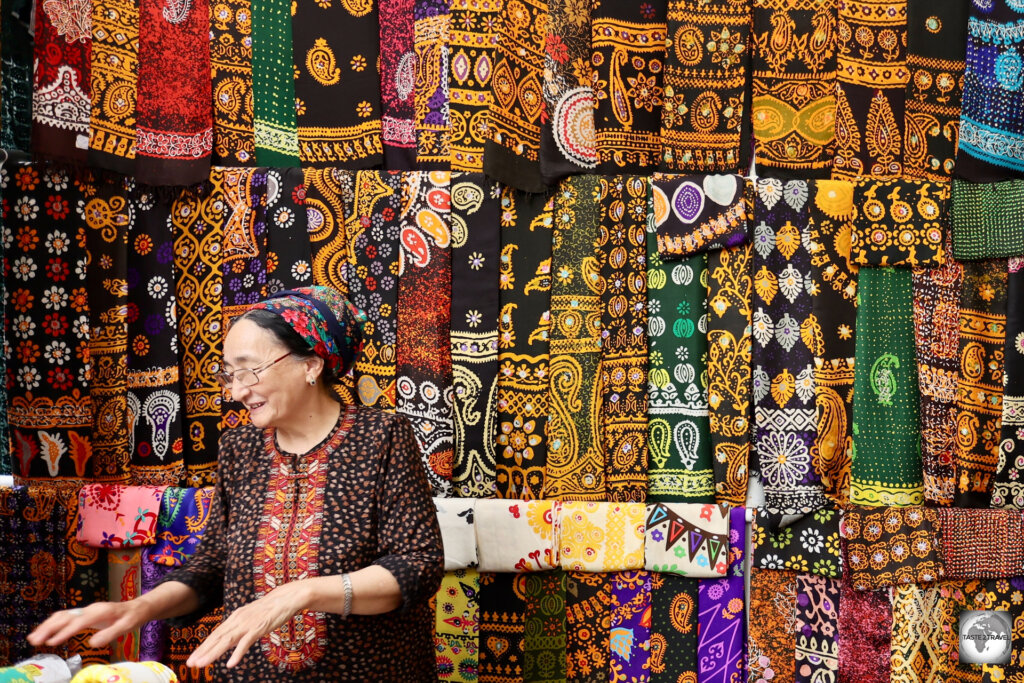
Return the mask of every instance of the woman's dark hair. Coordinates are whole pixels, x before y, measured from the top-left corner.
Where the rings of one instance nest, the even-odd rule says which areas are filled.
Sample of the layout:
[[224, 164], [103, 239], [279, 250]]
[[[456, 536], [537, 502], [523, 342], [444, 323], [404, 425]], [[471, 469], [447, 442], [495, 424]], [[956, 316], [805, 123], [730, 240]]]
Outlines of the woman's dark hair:
[[[290, 352], [295, 356], [301, 359], [315, 358], [316, 355], [305, 341], [283, 317], [266, 309], [252, 309], [230, 321], [232, 327], [238, 320], [247, 320], [257, 325], [270, 333]], [[334, 371], [325, 362], [320, 378], [329, 386], [337, 384], [339, 380]]]

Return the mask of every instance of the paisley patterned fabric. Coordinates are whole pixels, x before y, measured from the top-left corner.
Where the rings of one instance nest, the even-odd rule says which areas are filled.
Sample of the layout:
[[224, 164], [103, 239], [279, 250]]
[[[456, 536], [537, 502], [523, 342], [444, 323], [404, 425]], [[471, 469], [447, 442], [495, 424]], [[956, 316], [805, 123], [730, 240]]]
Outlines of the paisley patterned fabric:
[[609, 680], [609, 621], [613, 574], [569, 572], [567, 576], [566, 591], [566, 679], [583, 683], [604, 683]]
[[698, 613], [698, 592], [701, 581], [666, 573], [651, 573], [650, 680], [654, 682], [663, 681], [674, 683], [681, 680], [697, 681]]
[[566, 571], [616, 572], [642, 568], [644, 564], [644, 550], [645, 508], [642, 504], [631, 503], [575, 502], [560, 503], [557, 510], [558, 550], [560, 565]]
[[743, 244], [750, 238], [746, 218], [745, 185], [742, 177], [734, 175], [680, 176], [656, 174], [652, 179], [654, 219], [657, 230], [658, 251], [664, 260], [675, 260], [689, 255]]
[[595, 176], [576, 176], [563, 181], [555, 196], [552, 259], [550, 334], [550, 412], [547, 425], [547, 456], [544, 479], [544, 497], [565, 500], [604, 500], [606, 496], [604, 455], [601, 441], [600, 390], [598, 376], [601, 348], [601, 321], [600, 280], [594, 248], [598, 233], [598, 206], [594, 200], [600, 182]]
[[652, 571], [677, 573], [684, 576], [708, 578], [717, 578], [725, 574], [730, 560], [729, 553], [730, 521], [728, 508], [714, 504], [658, 503], [647, 507], [644, 546], [644, 568]]
[[669, 0], [667, 11], [667, 36], [661, 126], [663, 145], [660, 167], [666, 170], [685, 172], [735, 172], [742, 168], [745, 149], [744, 134], [748, 135], [746, 90], [751, 24], [750, 0], [722, 2], [693, 2], [689, 0]]
[[953, 503], [958, 507], [990, 507], [991, 491], [998, 466], [1002, 411], [1003, 346], [1006, 332], [1008, 265], [1004, 258], [977, 262], [965, 262], [960, 302], [959, 368], [954, 459], [954, 475], [957, 487]]
[[156, 522], [155, 539], [152, 547], [146, 549], [146, 556], [155, 564], [174, 567], [181, 566], [196, 549], [203, 538], [213, 499], [214, 487], [194, 488], [167, 487], [163, 493]]
[[449, 32], [450, 70], [448, 77], [449, 99], [449, 116], [451, 124], [450, 161], [452, 170], [482, 172], [484, 149], [489, 136], [489, 112], [494, 103], [491, 81], [499, 36], [497, 27], [503, 3], [498, 0], [452, 0], [449, 4], [450, 24]]
[[591, 63], [595, 104], [594, 121], [598, 171], [603, 174], [624, 173], [645, 173], [654, 170], [662, 156], [661, 120], [663, 100], [663, 66], [666, 58], [667, 0], [660, 0], [639, 4], [631, 0], [606, 0], [592, 7]]
[[650, 667], [651, 609], [652, 573], [644, 571], [618, 573], [613, 580], [611, 608], [610, 654], [609, 659], [611, 680], [643, 680], [647, 678]]
[[741, 506], [730, 509], [728, 564], [727, 574], [724, 578], [700, 581], [698, 599], [700, 630], [698, 644], [698, 666], [699, 680], [714, 683], [728, 683], [746, 680], [746, 640], [744, 559], [746, 512]]
[[1024, 534], [1024, 520], [1019, 510], [966, 509], [962, 508], [941, 508], [937, 510], [942, 529], [941, 543], [944, 574], [948, 579], [999, 578], [1019, 575], [1024, 566], [1024, 543], [1020, 542]]
[[990, 183], [973, 183], [953, 180], [950, 215], [953, 237], [953, 256], [960, 260], [972, 260], [1018, 256], [1024, 256], [1024, 180]]
[[225, 0], [211, 7], [210, 52], [213, 104], [213, 138], [212, 161], [213, 165], [246, 166], [256, 164], [254, 123], [253, 76], [252, 0]]
[[93, 548], [118, 548], [151, 545], [155, 542], [157, 518], [159, 514], [164, 487], [140, 487], [99, 484], [87, 484], [80, 489], [78, 501], [80, 523], [76, 530], [78, 541]]
[[451, 350], [453, 377], [453, 402], [455, 435], [452, 483], [455, 494], [464, 497], [493, 497], [496, 489], [496, 415], [498, 360], [499, 274], [500, 242], [498, 232], [487, 227], [498, 223], [499, 211], [498, 185], [477, 174], [453, 174], [451, 181], [452, 280], [451, 289]]
[[501, 258], [499, 269], [499, 371], [497, 387], [497, 491], [502, 498], [542, 498], [547, 450], [545, 435], [549, 409], [549, 338], [552, 200], [542, 195], [529, 195], [504, 186], [500, 194]]
[[836, 24], [836, 2], [832, 0], [805, 0], [798, 2], [783, 0], [753, 0], [753, 33], [751, 41], [752, 100], [751, 107], [755, 148], [755, 162], [759, 168], [778, 168], [807, 177], [819, 177], [826, 174], [831, 165], [834, 146], [836, 114], [835, 84], [839, 35]]
[[795, 681], [808, 682], [834, 679], [838, 668], [839, 645], [838, 614], [840, 607], [840, 586], [838, 580], [814, 575], [799, 574], [796, 579], [798, 584], [795, 662]]
[[478, 557], [478, 567], [481, 572], [523, 572], [548, 570], [558, 566], [558, 541], [554, 527], [558, 512], [558, 502], [541, 500], [525, 501], [484, 499], [478, 501], [474, 512]]
[[914, 349], [912, 272], [904, 269], [890, 268], [865, 268], [860, 270], [858, 283], [860, 304], [857, 311], [853, 414], [853, 450], [850, 500], [854, 503], [872, 506], [920, 504], [923, 500], [920, 431], [918, 427], [919, 402]]
[[293, 42], [290, 5], [286, 0], [253, 0], [252, 7], [253, 24], [252, 33], [253, 50], [252, 69], [259, 77], [253, 79], [254, 129], [257, 163], [261, 166], [299, 166], [299, 149], [297, 131], [295, 80], [293, 76]]
[[889, 586], [917, 583], [933, 583], [943, 577], [940, 541], [940, 521], [936, 509], [917, 506], [878, 508], [851, 507], [843, 516], [841, 528], [846, 544], [846, 557], [850, 579], [856, 590], [872, 590]]
[[[90, 66], [89, 70], [91, 101], [89, 127], [89, 147], [87, 158], [89, 165], [104, 168], [125, 174], [132, 174], [135, 169], [139, 55], [140, 6], [135, 0], [105, 0], [92, 4], [92, 41], [90, 47]], [[9, 100], [4, 92], [4, 103]]]
[[850, 244], [854, 211], [853, 185], [844, 181], [818, 180], [811, 186], [814, 197], [809, 211], [808, 248], [811, 255], [811, 275], [815, 293], [812, 302], [815, 402], [817, 406], [817, 434], [811, 450], [811, 457], [815, 470], [820, 473], [826, 496], [837, 504], [846, 504], [849, 496], [852, 443], [852, 418], [858, 266], [851, 261]]
[[602, 177], [598, 199], [600, 206], [600, 224], [596, 253], [603, 282], [601, 368], [603, 449], [606, 455], [606, 478], [610, 500], [642, 502], [646, 497], [648, 461], [648, 402], [646, 393], [648, 358], [647, 320], [646, 243], [647, 180], [632, 176]]
[[750, 620], [747, 644], [748, 681], [771, 681], [775, 683], [792, 683], [795, 679], [795, 670], [798, 584], [796, 574], [791, 571], [768, 571], [751, 567], [750, 574], [749, 611], [760, 618]]
[[414, 7], [414, 49], [416, 57], [415, 86], [415, 102], [416, 168], [421, 169], [441, 169], [446, 170], [450, 168], [450, 123], [448, 114], [449, 100], [447, 80], [449, 72], [449, 13], [447, 0], [416, 0]]
[[479, 601], [480, 617], [479, 635], [480, 639], [479, 664], [479, 683], [518, 683], [522, 681], [523, 671], [525, 615], [525, 585], [527, 577], [521, 574], [480, 574], [481, 589]]
[[992, 494], [992, 506], [1024, 508], [1024, 483], [1021, 479], [1024, 472], [1024, 390], [1020, 389], [1024, 380], [1024, 259], [1010, 259], [1009, 264], [1006, 329], [1004, 347], [1004, 392], [1002, 406], [1000, 453]]
[[854, 262], [860, 265], [929, 267], [942, 264], [944, 257], [943, 245], [946, 228], [946, 207], [949, 190], [948, 184], [919, 181], [878, 181], [871, 179], [860, 179], [855, 186], [853, 202], [857, 209], [852, 236], [851, 250]]
[[415, 166], [414, 96], [415, 92], [414, 11], [414, 0], [379, 0], [377, 4], [379, 27], [381, 117], [384, 168], [392, 170], [412, 170]]
[[566, 587], [567, 573], [558, 570], [527, 575], [525, 584], [526, 606], [524, 617], [524, 635], [523, 682], [547, 683], [566, 680]]
[[834, 509], [822, 509], [795, 519], [776, 513], [758, 510], [753, 529], [753, 565], [762, 569], [779, 570], [783, 569], [832, 578], [841, 578], [843, 565], [840, 549], [840, 512]]
[[435, 643], [438, 680], [465, 683], [473, 683], [477, 677], [479, 658], [480, 603], [480, 574], [473, 569], [461, 569], [445, 575], [436, 596]]
[[794, 180], [784, 183], [776, 179], [760, 179], [756, 185], [753, 272], [753, 392], [755, 419], [753, 436], [768, 508], [782, 512], [795, 513], [825, 507], [826, 501], [819, 474], [814, 470], [810, 452], [816, 437], [816, 425], [813, 359], [812, 297], [807, 288], [811, 259], [802, 232], [807, 224], [809, 188], [806, 182]]

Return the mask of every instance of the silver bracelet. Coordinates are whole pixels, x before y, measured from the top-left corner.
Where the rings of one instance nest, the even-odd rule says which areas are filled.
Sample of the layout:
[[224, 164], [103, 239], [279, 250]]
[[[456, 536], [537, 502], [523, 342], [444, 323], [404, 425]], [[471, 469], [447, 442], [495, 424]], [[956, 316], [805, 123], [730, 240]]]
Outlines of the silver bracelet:
[[353, 594], [351, 581], [348, 573], [343, 573], [341, 576], [344, 588], [344, 605], [342, 613], [342, 618], [348, 618], [351, 613]]

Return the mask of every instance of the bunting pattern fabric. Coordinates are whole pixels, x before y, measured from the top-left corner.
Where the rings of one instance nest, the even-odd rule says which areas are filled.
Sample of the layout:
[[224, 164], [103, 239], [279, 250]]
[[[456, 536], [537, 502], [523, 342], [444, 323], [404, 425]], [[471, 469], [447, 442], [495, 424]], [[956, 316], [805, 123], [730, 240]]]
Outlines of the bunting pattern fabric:
[[414, 38], [414, 0], [379, 0], [378, 7], [380, 64], [381, 132], [384, 168], [395, 170], [412, 170], [415, 166], [415, 148], [416, 144], [414, 123], [415, 67]]
[[918, 181], [878, 181], [871, 179], [861, 179], [855, 184], [854, 205], [859, 208], [854, 223], [851, 248], [854, 262], [859, 265], [931, 267], [944, 262], [944, 242], [946, 210], [949, 189], [947, 184]]
[[252, 0], [227, 0], [214, 6], [210, 14], [211, 26], [210, 54], [213, 104], [213, 136], [212, 161], [214, 165], [247, 166], [256, 164], [253, 100], [253, 30]]
[[702, 582], [697, 579], [679, 576], [669, 573], [651, 573], [650, 673], [650, 680], [655, 682], [662, 681], [697, 680], [698, 642], [698, 587]]
[[468, 682], [476, 681], [479, 664], [480, 594], [480, 574], [472, 569], [462, 569], [445, 574], [436, 598], [435, 642], [438, 680]]
[[525, 592], [523, 682], [547, 683], [566, 680], [566, 587], [567, 573], [557, 570], [526, 575]]
[[613, 580], [611, 606], [611, 627], [609, 639], [610, 651], [609, 660], [611, 680], [643, 680], [648, 678], [651, 664], [650, 655], [651, 624], [650, 619], [652, 592], [652, 573], [645, 571], [628, 571], [618, 573]]
[[606, 620], [610, 612], [613, 575], [597, 573], [568, 572], [566, 582], [566, 679], [583, 683], [605, 683], [609, 678], [610, 631]]
[[698, 672], [700, 680], [721, 683], [746, 680], [746, 644], [744, 559], [746, 512], [743, 507], [734, 507], [729, 512], [730, 524], [727, 574], [724, 578], [700, 581], [698, 592], [698, 604], [700, 628], [698, 644]]
[[490, 82], [495, 67], [498, 38], [497, 26], [502, 4], [499, 0], [450, 0], [450, 34], [449, 116], [451, 121], [450, 160], [452, 170], [482, 172], [484, 151], [489, 135], [489, 113], [495, 102]]
[[1000, 453], [992, 495], [992, 507], [1007, 507], [1024, 508], [1024, 408], [1024, 390], [1019, 389], [1024, 378], [1024, 258], [1009, 259], [1007, 309], [1004, 349], [1004, 391], [1002, 406]]
[[[107, 169], [128, 175], [134, 172], [136, 137], [140, 15], [139, 4], [134, 0], [104, 0], [92, 4], [92, 41], [90, 47], [89, 75], [91, 100], [89, 124], [89, 147], [87, 158], [89, 165]], [[8, 98], [5, 92], [5, 104]]]
[[496, 489], [496, 461], [495, 442], [497, 430], [495, 409], [497, 400], [500, 237], [497, 233], [484, 227], [497, 224], [500, 211], [497, 185], [480, 174], [456, 174], [451, 179], [452, 262], [451, 311], [451, 348], [453, 379], [453, 404], [455, 435], [452, 481], [455, 494], [464, 497], [493, 497]]
[[450, 127], [447, 79], [449, 72], [449, 10], [447, 0], [417, 0], [414, 6], [414, 49], [416, 60], [414, 101], [415, 105], [416, 168], [446, 170], [450, 168]]
[[299, 150], [295, 101], [295, 81], [293, 76], [292, 27], [289, 3], [285, 0], [252, 0], [253, 30], [253, 73], [261, 76], [253, 79], [254, 129], [257, 165], [275, 167], [299, 166]]
[[648, 506], [646, 518], [644, 550], [644, 568], [656, 572], [669, 572], [691, 577], [716, 578], [725, 575], [730, 561], [730, 516], [727, 508], [714, 504], [657, 503]]

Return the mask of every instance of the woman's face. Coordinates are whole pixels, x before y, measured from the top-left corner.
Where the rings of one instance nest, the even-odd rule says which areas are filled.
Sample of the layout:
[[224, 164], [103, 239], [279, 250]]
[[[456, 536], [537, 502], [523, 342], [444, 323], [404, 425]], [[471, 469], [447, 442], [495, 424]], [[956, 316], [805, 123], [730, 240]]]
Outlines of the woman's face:
[[[307, 364], [294, 356], [289, 356], [258, 372], [259, 383], [247, 387], [236, 381], [229, 387], [233, 400], [243, 403], [248, 410], [252, 424], [261, 428], [282, 426], [297, 420], [304, 406], [308, 408]], [[272, 334], [252, 321], [241, 319], [231, 326], [224, 340], [224, 371], [229, 373], [239, 369], [265, 366], [289, 351]]]

